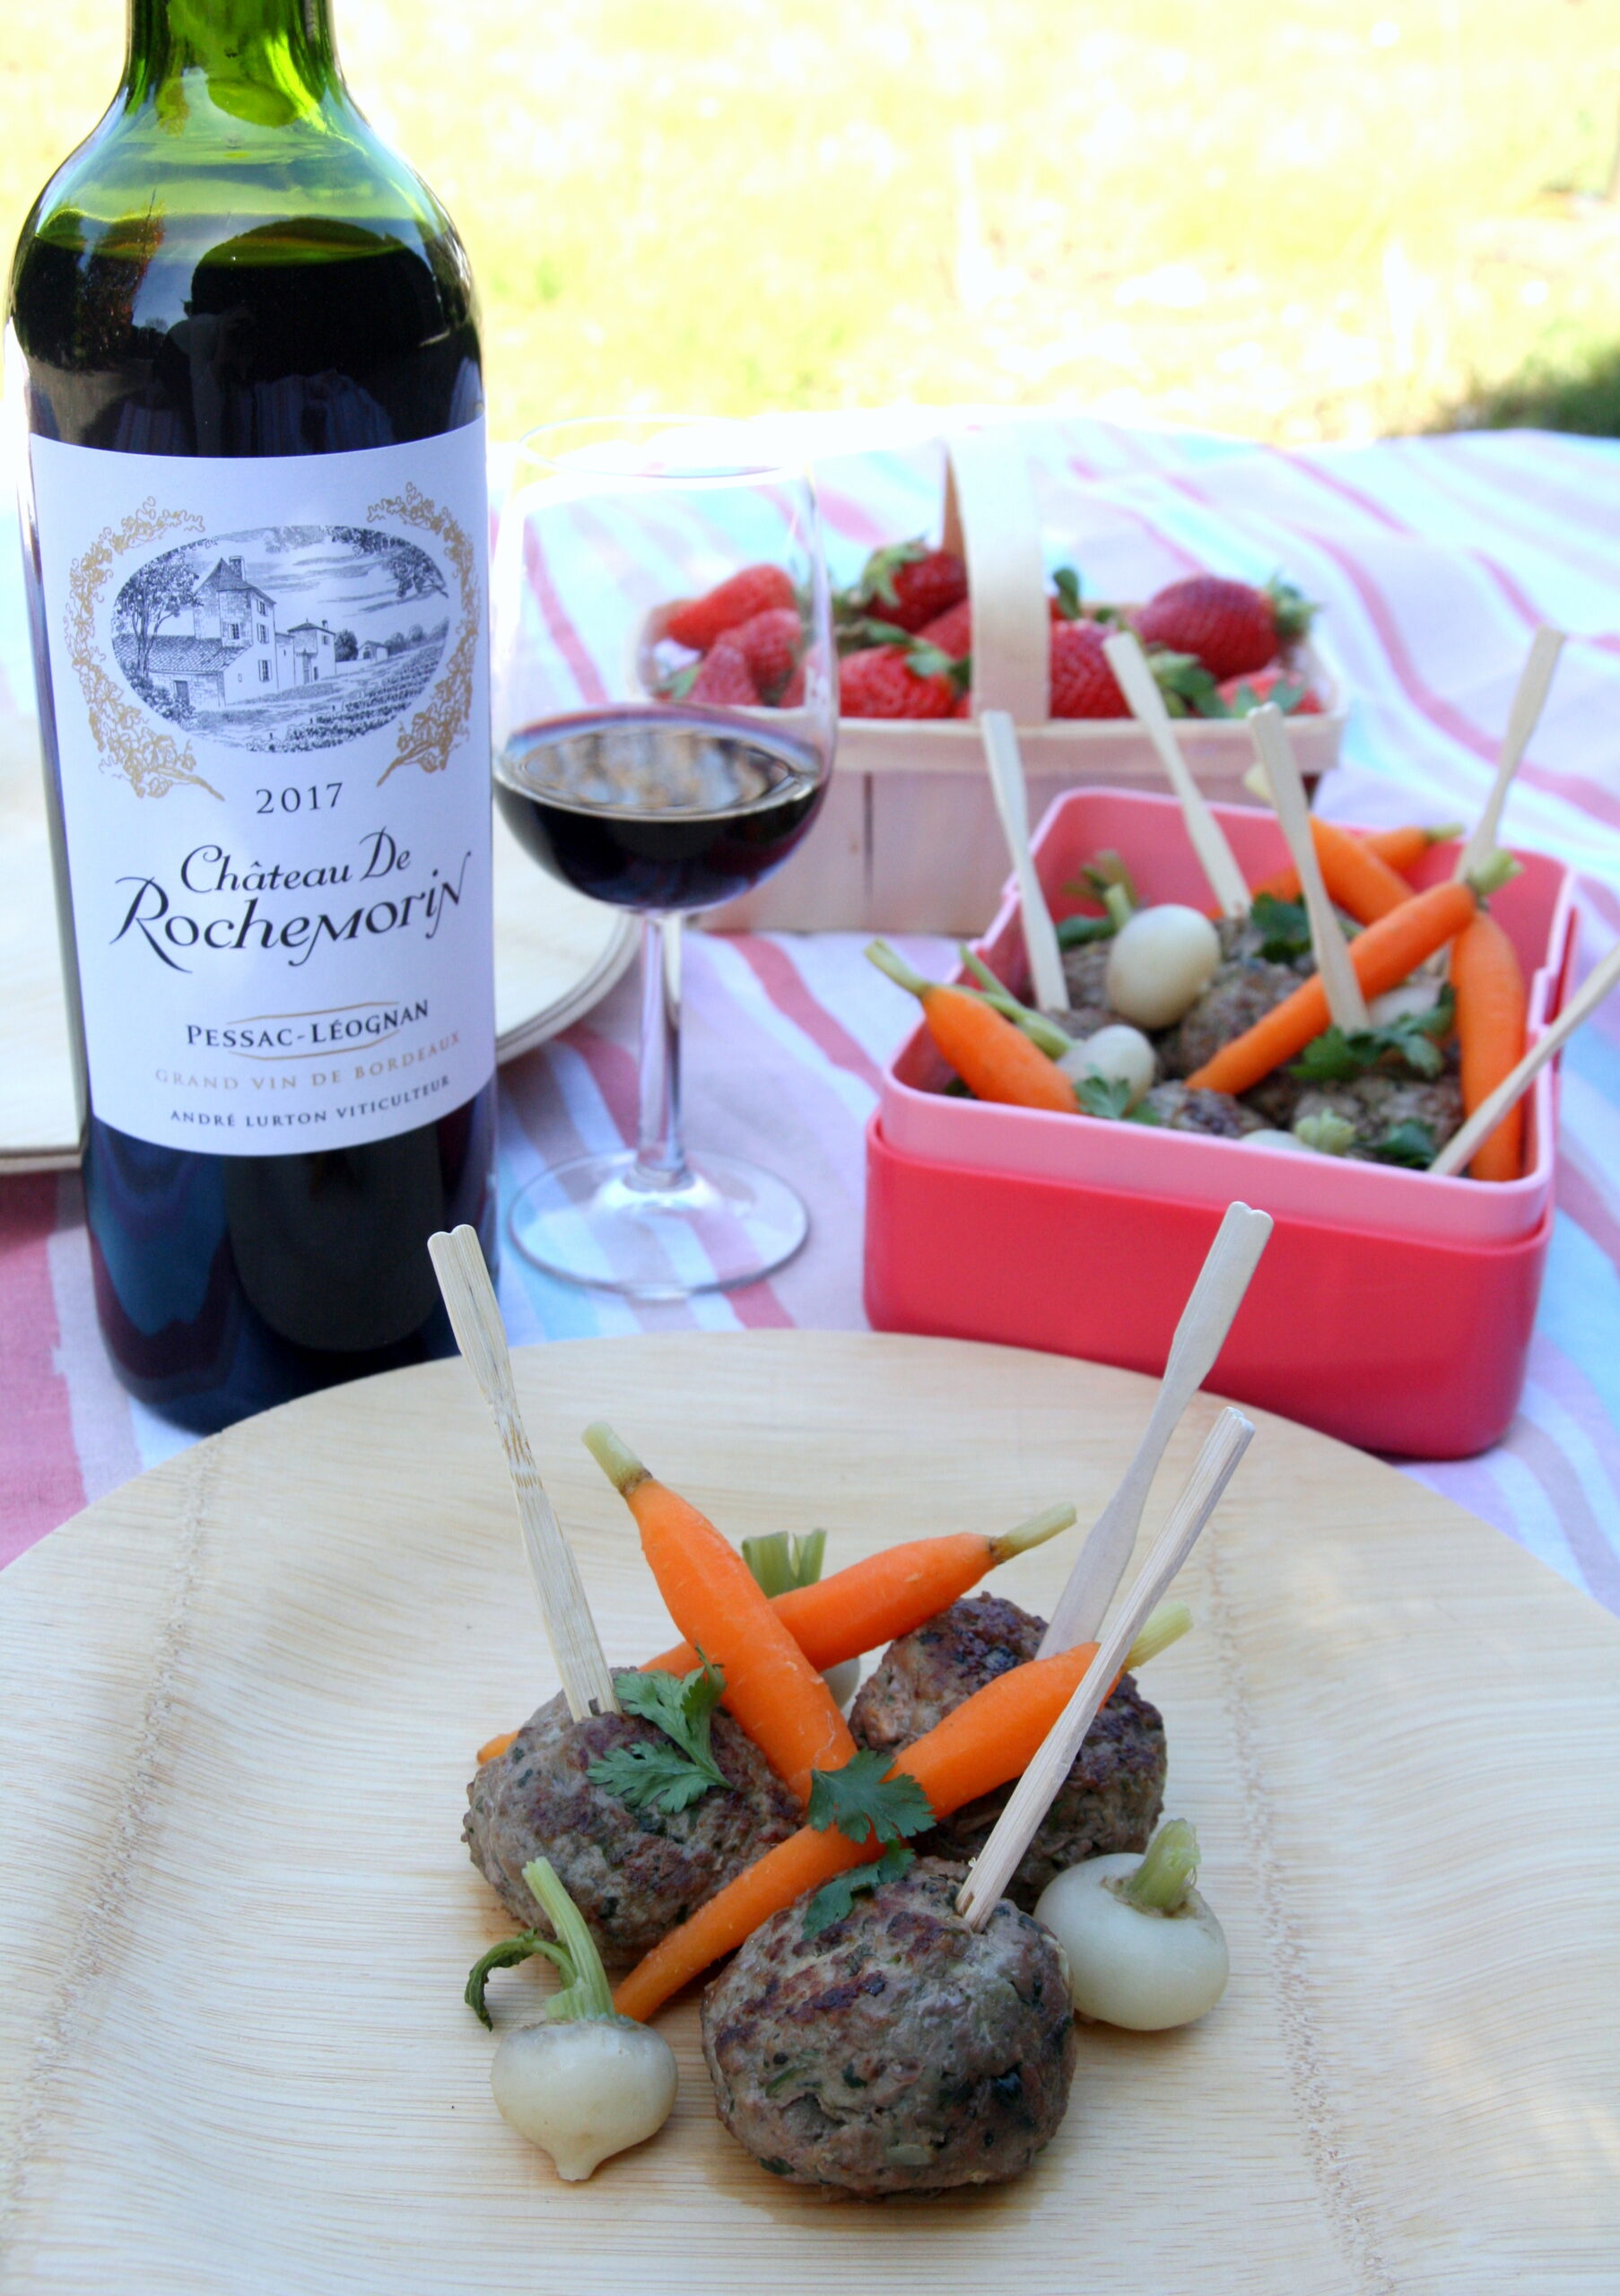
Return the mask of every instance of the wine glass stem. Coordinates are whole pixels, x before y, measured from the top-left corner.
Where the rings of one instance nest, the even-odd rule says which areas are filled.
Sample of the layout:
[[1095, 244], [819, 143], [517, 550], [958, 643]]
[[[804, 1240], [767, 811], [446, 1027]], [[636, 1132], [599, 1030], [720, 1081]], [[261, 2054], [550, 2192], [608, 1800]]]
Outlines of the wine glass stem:
[[642, 996], [639, 1095], [639, 1131], [635, 1178], [645, 1187], [668, 1190], [682, 1187], [688, 1178], [682, 1131], [680, 1061], [682, 915], [645, 915], [642, 921]]

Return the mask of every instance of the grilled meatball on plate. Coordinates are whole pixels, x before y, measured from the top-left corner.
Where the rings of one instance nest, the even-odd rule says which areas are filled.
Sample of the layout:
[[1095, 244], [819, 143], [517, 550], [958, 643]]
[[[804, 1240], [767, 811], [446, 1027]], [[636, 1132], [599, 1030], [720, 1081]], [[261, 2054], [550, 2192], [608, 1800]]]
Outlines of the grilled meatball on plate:
[[963, 1868], [928, 1857], [855, 1903], [851, 1911], [814, 1937], [806, 1937], [804, 1900], [771, 1918], [752, 1935], [702, 1996], [701, 2038], [722, 2122], [763, 2166], [785, 2180], [873, 2197], [1002, 2182], [1020, 2174], [1053, 2135], [1066, 2109], [1077, 2050], [1066, 1961], [1052, 1935], [1004, 1900], [977, 1934], [954, 1910]]
[[711, 1752], [727, 1780], [673, 1816], [649, 1806], [635, 1810], [588, 1776], [589, 1766], [615, 1749], [640, 1742], [665, 1743], [652, 1723], [627, 1715], [593, 1716], [575, 1724], [560, 1694], [531, 1716], [506, 1751], [483, 1764], [470, 1785], [463, 1831], [472, 1858], [518, 1919], [549, 1933], [549, 1925], [522, 1878], [525, 1864], [542, 1855], [549, 1859], [591, 1930], [607, 1968], [627, 1968], [765, 1850], [791, 1835], [802, 1820], [797, 1803], [746, 1734], [722, 1710], [711, 1718]]
[[[1163, 1718], [1127, 1674], [1100, 1713], [1007, 1889], [1009, 1899], [1027, 1911], [1058, 1871], [1095, 1855], [1145, 1849], [1162, 1808], [1167, 1766]], [[898, 1754], [988, 1682], [1036, 1655], [1045, 1622], [1001, 1596], [980, 1594], [964, 1598], [894, 1644], [858, 1694], [849, 1718], [858, 1744]], [[1012, 1789], [1008, 1787], [966, 1805], [919, 1839], [917, 1847], [936, 1856], [969, 1863], [983, 1847]]]

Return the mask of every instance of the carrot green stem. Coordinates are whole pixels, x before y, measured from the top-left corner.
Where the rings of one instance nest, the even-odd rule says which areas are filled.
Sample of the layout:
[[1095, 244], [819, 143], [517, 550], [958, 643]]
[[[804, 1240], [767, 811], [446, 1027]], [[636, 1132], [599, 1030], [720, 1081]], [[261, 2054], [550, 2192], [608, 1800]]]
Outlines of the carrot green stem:
[[546, 2003], [545, 2014], [549, 2021], [562, 2022], [616, 2019], [611, 1990], [596, 1942], [576, 1906], [549, 1861], [542, 1857], [529, 1862], [523, 1869], [523, 1880], [544, 1909], [557, 1935], [561, 1951], [553, 1954], [564, 1978], [564, 1986]]
[[1016, 1023], [1035, 1046], [1055, 1060], [1074, 1048], [1075, 1039], [1044, 1015], [1020, 1003], [968, 944], [959, 944], [962, 961], [979, 982], [984, 1001]]
[[1157, 1606], [1145, 1620], [1125, 1660], [1125, 1671], [1136, 1671], [1188, 1633], [1193, 1626], [1192, 1613], [1185, 1602], [1174, 1598]]
[[885, 942], [875, 940], [867, 945], [865, 953], [869, 961], [900, 987], [920, 997], [934, 985], [912, 969]]
[[1425, 828], [1424, 833], [1426, 842], [1431, 845], [1459, 839], [1465, 834], [1465, 824], [1459, 822], [1448, 822]]
[[649, 1470], [640, 1463], [605, 1422], [597, 1422], [588, 1427], [581, 1437], [586, 1448], [621, 1495], [625, 1496], [650, 1478]]
[[1507, 853], [1499, 849], [1489, 856], [1480, 868], [1470, 874], [1468, 882], [1476, 894], [1483, 901], [1522, 873], [1522, 865]]
[[1041, 1544], [1073, 1525], [1076, 1518], [1076, 1509], [1071, 1505], [1055, 1505], [1038, 1513], [1011, 1531], [993, 1540], [991, 1545], [994, 1562], [997, 1565]]
[[1197, 1875], [1199, 1854], [1195, 1831], [1188, 1821], [1177, 1819], [1164, 1824], [1153, 1839], [1140, 1866], [1115, 1884], [1118, 1895], [1141, 1910], [1170, 1914], [1180, 1907]]

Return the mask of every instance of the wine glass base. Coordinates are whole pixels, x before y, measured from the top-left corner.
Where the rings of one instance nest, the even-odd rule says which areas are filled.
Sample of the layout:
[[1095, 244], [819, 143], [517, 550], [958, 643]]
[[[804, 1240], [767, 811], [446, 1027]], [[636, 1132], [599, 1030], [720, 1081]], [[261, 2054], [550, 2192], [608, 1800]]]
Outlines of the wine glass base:
[[797, 1196], [783, 1181], [749, 1163], [719, 1154], [693, 1158], [680, 1187], [649, 1185], [632, 1152], [576, 1160], [553, 1169], [524, 1188], [512, 1204], [508, 1227], [518, 1252], [544, 1273], [565, 1281], [640, 1300], [672, 1300], [752, 1283], [782, 1265], [797, 1252], [808, 1232], [808, 1214]]

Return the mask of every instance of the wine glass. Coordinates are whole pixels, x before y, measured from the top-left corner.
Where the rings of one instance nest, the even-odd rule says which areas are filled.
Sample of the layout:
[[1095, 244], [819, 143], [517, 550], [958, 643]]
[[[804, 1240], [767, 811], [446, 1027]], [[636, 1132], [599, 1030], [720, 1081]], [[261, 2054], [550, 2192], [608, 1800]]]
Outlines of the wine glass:
[[643, 921], [639, 1124], [634, 1151], [579, 1158], [553, 1168], [517, 1196], [509, 1221], [517, 1248], [550, 1274], [641, 1299], [673, 1299], [750, 1282], [786, 1261], [805, 1239], [808, 1214], [784, 1180], [728, 1154], [685, 1152], [680, 1083], [681, 930], [684, 916], [737, 896], [784, 863], [809, 831], [828, 785], [836, 734], [836, 677], [827, 580], [808, 470], [761, 457], [749, 424], [663, 419], [559, 422], [528, 433], [519, 446], [493, 561], [492, 662], [496, 804], [521, 846], [548, 871], [588, 897], [640, 912]]

